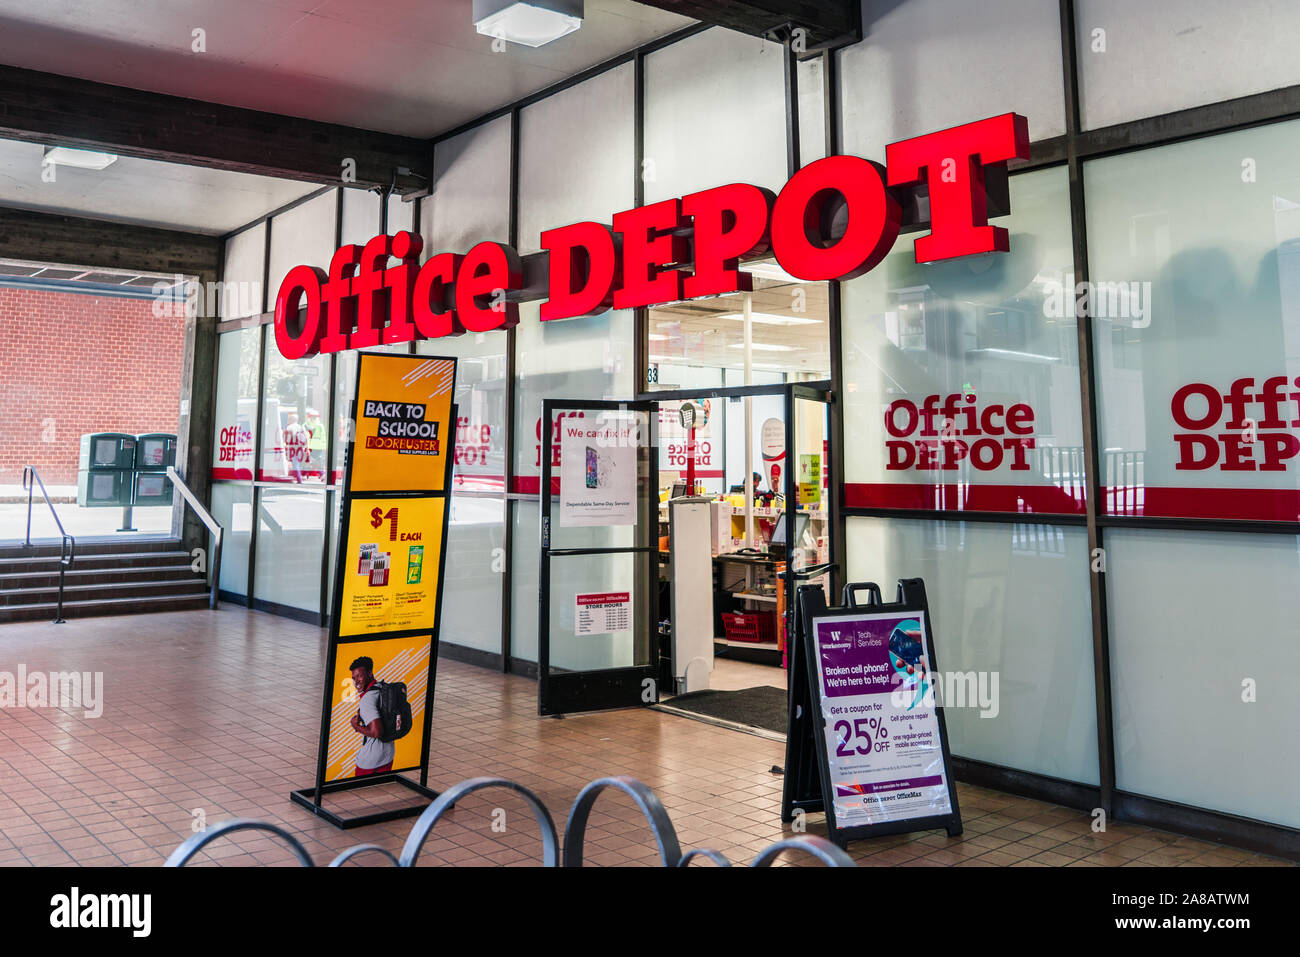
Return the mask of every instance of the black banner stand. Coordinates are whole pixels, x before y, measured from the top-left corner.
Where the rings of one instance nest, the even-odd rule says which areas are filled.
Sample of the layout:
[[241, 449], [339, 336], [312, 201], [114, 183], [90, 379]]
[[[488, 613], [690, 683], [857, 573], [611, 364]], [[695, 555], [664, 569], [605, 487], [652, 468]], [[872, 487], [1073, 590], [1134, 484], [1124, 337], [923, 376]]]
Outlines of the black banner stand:
[[[330, 638], [327, 653], [317, 769], [315, 786], [290, 792], [291, 800], [340, 829], [348, 829], [420, 815], [440, 793], [428, 787], [428, 772], [431, 723], [440, 637], [440, 627], [447, 546], [458, 405], [451, 403], [442, 453], [445, 457], [442, 495], [446, 500], [443, 512], [436, 589], [437, 600], [432, 631], [429, 668], [424, 707], [422, 751], [418, 782], [404, 776], [409, 770], [329, 782], [325, 781], [334, 689], [336, 651], [340, 644], [374, 640], [378, 635], [339, 638], [345, 569], [349, 566], [347, 550], [353, 492], [351, 488], [356, 428], [355, 400], [351, 412], [352, 427], [346, 452], [345, 477], [340, 508], [340, 525], [335, 564], [335, 578], [330, 620]], [[392, 783], [403, 785], [428, 801], [350, 817], [343, 816], [323, 806], [324, 795]], [[431, 497], [428, 491], [408, 492], [363, 491], [360, 497], [395, 500]], [[383, 637], [396, 638], [428, 633], [428, 628], [384, 633]], [[354, 395], [359, 395], [361, 368], [365, 357], [362, 353], [358, 358]], [[431, 357], [419, 356], [422, 361]]]
[[[899, 579], [896, 602], [883, 603], [879, 586], [874, 583], [846, 583], [842, 607], [829, 607], [821, 585], [801, 585], [796, 592], [796, 626], [791, 649], [789, 710], [781, 821], [789, 823], [798, 811], [806, 813], [824, 811], [829, 839], [843, 849], [849, 841], [877, 836], [943, 828], [950, 837], [962, 834], [962, 827], [956, 785], [951, 773], [949, 747], [943, 708], [936, 703], [936, 712], [951, 813], [939, 815], [844, 828], [836, 823], [824, 719], [819, 702], [817, 651], [812, 622], [819, 618], [862, 611], [904, 614], [921, 612], [925, 623], [925, 646], [932, 674], [939, 674], [934, 648], [928, 604], [922, 579]], [[856, 592], [866, 591], [869, 597], [866, 605], [857, 604]]]

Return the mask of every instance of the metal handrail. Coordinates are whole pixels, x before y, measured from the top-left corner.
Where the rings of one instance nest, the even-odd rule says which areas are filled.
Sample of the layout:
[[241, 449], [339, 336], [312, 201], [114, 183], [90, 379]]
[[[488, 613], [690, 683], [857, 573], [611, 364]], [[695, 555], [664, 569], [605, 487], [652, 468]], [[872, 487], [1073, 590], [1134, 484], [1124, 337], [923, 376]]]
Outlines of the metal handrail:
[[34, 466], [26, 465], [23, 474], [23, 487], [28, 493], [28, 503], [25, 547], [31, 548], [31, 519], [35, 487], [39, 486], [43, 498], [53, 517], [61, 536], [60, 567], [56, 616], [53, 623], [65, 623], [62, 613], [66, 571], [72, 564], [75, 558], [75, 538], [66, 532], [41, 479]]
[[212, 559], [209, 566], [211, 577], [209, 608], [214, 610], [217, 606], [220, 577], [220, 570], [224, 530], [185, 482], [174, 466], [168, 466], [165, 473], [175, 488], [179, 491], [186, 502], [213, 536], [214, 541]]

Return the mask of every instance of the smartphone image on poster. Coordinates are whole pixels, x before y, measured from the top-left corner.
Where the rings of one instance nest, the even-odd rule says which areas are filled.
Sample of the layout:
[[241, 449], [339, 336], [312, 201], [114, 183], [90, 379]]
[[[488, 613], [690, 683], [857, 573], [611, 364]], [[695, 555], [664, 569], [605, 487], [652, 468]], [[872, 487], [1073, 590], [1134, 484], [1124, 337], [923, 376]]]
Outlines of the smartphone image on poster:
[[587, 488], [591, 489], [595, 489], [599, 487], [599, 481], [598, 456], [597, 451], [593, 448], [587, 445], [586, 450], [586, 464], [585, 483]]

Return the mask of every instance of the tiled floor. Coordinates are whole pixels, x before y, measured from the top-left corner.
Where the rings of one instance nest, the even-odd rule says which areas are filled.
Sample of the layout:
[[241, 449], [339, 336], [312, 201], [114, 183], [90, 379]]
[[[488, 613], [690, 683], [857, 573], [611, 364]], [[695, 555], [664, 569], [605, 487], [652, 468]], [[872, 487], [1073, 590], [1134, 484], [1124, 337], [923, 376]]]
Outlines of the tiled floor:
[[[239, 816], [274, 821], [296, 833], [321, 865], [354, 843], [373, 842], [398, 851], [412, 823], [410, 819], [341, 832], [290, 803], [288, 792], [313, 783], [325, 634], [315, 627], [232, 607], [213, 613], [204, 611], [0, 626], [0, 670], [104, 672], [104, 715], [86, 719], [79, 710], [13, 709], [0, 710], [0, 864], [159, 864], [198, 824]], [[684, 849], [707, 845], [742, 863], [785, 833], [779, 819], [781, 778], [769, 769], [784, 762], [783, 744], [648, 709], [549, 719], [536, 716], [536, 684], [443, 659], [439, 667], [431, 747], [431, 785], [440, 788], [474, 775], [497, 775], [519, 781], [543, 798], [560, 828], [580, 787], [600, 775], [630, 774], [652, 787], [668, 810]], [[956, 840], [934, 832], [855, 842], [850, 851], [864, 865], [1006, 865], [1279, 864], [1284, 862], [1140, 827], [1113, 824], [1105, 834], [1092, 834], [1087, 814], [963, 785], [959, 791], [966, 833]], [[504, 792], [482, 792], [464, 800], [433, 832], [422, 859], [424, 864], [530, 864], [538, 855], [535, 825], [523, 802]], [[597, 801], [587, 833], [587, 863], [605, 865], [654, 863], [651, 837], [630, 800], [609, 792]], [[213, 845], [203, 862], [237, 865], [292, 863], [287, 850], [255, 832]], [[493, 831], [495, 807], [505, 809], [505, 833]]]

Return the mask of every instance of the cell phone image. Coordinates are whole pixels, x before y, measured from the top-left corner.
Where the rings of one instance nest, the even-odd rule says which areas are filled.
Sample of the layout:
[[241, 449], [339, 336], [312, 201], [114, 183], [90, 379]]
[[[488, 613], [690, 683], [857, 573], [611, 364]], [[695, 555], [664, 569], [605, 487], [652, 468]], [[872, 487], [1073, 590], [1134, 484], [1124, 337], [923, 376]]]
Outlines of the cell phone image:
[[586, 449], [586, 478], [585, 483], [587, 488], [591, 489], [595, 489], [599, 487], [598, 455], [596, 450], [589, 446]]

